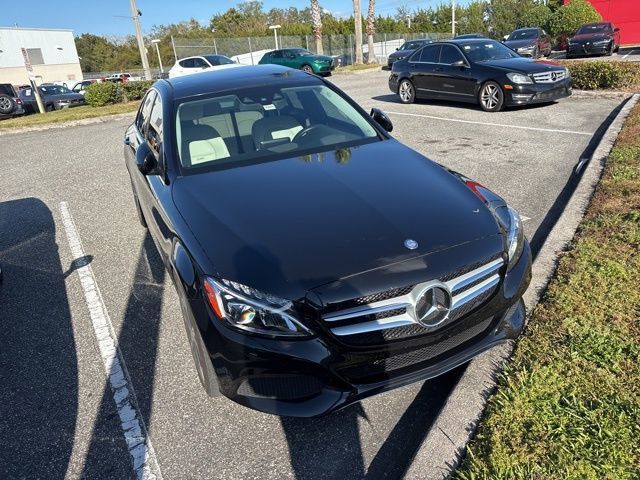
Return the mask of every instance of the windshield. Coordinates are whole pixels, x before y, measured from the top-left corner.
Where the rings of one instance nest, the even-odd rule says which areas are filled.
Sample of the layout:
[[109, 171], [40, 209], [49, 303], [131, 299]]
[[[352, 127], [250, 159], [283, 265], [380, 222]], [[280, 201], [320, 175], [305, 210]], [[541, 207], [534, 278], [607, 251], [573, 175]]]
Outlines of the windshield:
[[609, 25], [605, 23], [600, 24], [583, 25], [577, 32], [577, 34], [588, 34], [601, 33], [605, 33], [610, 31]]
[[209, 63], [214, 66], [220, 65], [231, 64], [235, 63], [234, 61], [227, 57], [222, 55], [208, 55], [204, 57], [209, 61]]
[[194, 170], [202, 167], [234, 163], [277, 156], [301, 156], [319, 151], [349, 147], [378, 140], [379, 136], [368, 117], [364, 116], [339, 94], [324, 85], [313, 84], [280, 88], [267, 86], [234, 90], [233, 94], [186, 101], [178, 105], [176, 123], [176, 143], [181, 164], [185, 169]]
[[482, 62], [520, 57], [514, 51], [496, 41], [489, 40], [485, 42], [461, 43], [459, 45], [462, 50], [470, 61], [475, 62]]
[[72, 93], [67, 87], [59, 85], [47, 85], [45, 86], [41, 86], [40, 89], [41, 92], [48, 95], [61, 94]]
[[289, 49], [285, 51], [287, 51], [292, 54], [294, 55], [301, 56], [313, 56], [313, 53], [305, 49]]
[[538, 37], [538, 31], [535, 29], [527, 29], [525, 30], [516, 30], [508, 37], [507, 41], [518, 40], [534, 39]]

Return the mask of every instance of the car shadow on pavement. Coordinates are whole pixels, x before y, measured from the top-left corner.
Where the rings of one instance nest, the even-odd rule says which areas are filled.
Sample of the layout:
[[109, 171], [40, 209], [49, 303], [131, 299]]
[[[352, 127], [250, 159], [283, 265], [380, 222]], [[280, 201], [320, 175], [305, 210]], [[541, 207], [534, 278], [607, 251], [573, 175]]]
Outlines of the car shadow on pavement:
[[607, 130], [617, 116], [628, 100], [623, 100], [605, 119], [596, 130], [589, 143], [580, 156], [575, 166], [581, 165], [580, 169], [574, 168], [570, 176], [530, 240], [530, 244], [533, 260], [535, 260], [546, 239], [565, 209], [574, 192], [578, 185], [586, 167]]
[[[439, 106], [464, 110], [473, 110], [484, 113], [478, 104], [474, 103], [458, 102], [451, 100], [425, 99], [415, 99], [415, 104], [419, 105], [423, 104], [426, 105]], [[385, 94], [372, 97], [372, 100], [400, 105], [404, 105], [399, 99], [398, 95], [394, 94]], [[512, 107], [505, 107], [504, 111], [525, 110], [542, 108], [558, 102], [551, 102], [547, 103], [542, 103]], [[486, 113], [489, 115], [497, 115], [494, 113]]]
[[[288, 445], [291, 465], [297, 480], [320, 478], [333, 479], [402, 479], [407, 472], [417, 451], [430, 431], [442, 408], [466, 369], [464, 365], [434, 379], [424, 382], [415, 397], [388, 433], [376, 432], [380, 428], [368, 417], [365, 404], [358, 403], [324, 417], [307, 419], [282, 416], [281, 421]], [[363, 443], [363, 437], [370, 438], [364, 433], [368, 428], [382, 445], [376, 451]], [[375, 398], [376, 405], [370, 408], [384, 408], [384, 394]]]
[[73, 450], [78, 409], [78, 368], [76, 347], [65, 283], [64, 272], [75, 267], [62, 265], [56, 241], [56, 232], [52, 211], [40, 200], [32, 197], [0, 203], [0, 261], [5, 279], [0, 287], [0, 428], [0, 478], [8, 479], [41, 476], [54, 479], [65, 477]]
[[[145, 425], [149, 425], [152, 408], [153, 391], [162, 307], [162, 299], [166, 277], [163, 263], [150, 236], [147, 232], [141, 246], [134, 274], [133, 285], [129, 294], [123, 320], [118, 335], [118, 346], [126, 357], [126, 362], [136, 395], [137, 405]], [[122, 432], [111, 388], [107, 382], [103, 391], [96, 423], [94, 425], [89, 447], [86, 455], [82, 478], [131, 478], [131, 456], [126, 451], [127, 447]], [[117, 461], [129, 458], [128, 462]]]

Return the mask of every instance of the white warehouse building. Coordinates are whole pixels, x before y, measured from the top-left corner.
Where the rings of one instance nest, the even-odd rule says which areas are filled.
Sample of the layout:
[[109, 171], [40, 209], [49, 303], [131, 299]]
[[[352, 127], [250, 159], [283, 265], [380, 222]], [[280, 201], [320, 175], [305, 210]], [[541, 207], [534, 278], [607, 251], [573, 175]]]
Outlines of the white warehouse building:
[[72, 83], [83, 79], [72, 30], [60, 30], [29, 28], [0, 27], [0, 83], [10, 83], [16, 85], [28, 83], [29, 77], [25, 64], [22, 48], [26, 49], [37, 83], [60, 81]]

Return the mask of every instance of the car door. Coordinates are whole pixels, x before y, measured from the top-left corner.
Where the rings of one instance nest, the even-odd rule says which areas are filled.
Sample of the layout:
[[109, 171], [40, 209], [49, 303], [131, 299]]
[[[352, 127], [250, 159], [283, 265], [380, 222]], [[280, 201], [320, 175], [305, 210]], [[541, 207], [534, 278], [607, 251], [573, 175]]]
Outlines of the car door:
[[475, 80], [472, 76], [468, 61], [457, 46], [452, 44], [443, 44], [440, 53], [439, 61], [435, 69], [434, 76], [433, 87], [439, 96], [458, 100], [463, 100], [469, 97], [475, 97]]
[[281, 50], [276, 50], [270, 53], [270, 63], [280, 65], [285, 65], [283, 51]]
[[414, 84], [418, 94], [428, 96], [434, 93], [434, 75], [440, 52], [440, 45], [429, 45], [417, 51], [409, 58], [409, 67], [411, 79]]

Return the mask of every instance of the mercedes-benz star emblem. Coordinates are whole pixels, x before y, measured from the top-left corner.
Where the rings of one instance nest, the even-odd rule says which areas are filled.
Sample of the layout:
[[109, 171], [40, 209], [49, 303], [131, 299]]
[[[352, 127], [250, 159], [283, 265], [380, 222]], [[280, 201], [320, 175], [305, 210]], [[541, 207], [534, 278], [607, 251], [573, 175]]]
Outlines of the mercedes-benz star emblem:
[[430, 287], [421, 294], [415, 306], [415, 313], [418, 321], [423, 325], [428, 327], [432, 327], [440, 324], [448, 318], [451, 307], [451, 294], [448, 288], [443, 284], [441, 285], [435, 285]]
[[417, 249], [418, 245], [418, 242], [412, 239], [407, 239], [404, 241], [404, 245], [407, 249], [412, 250], [413, 250]]

